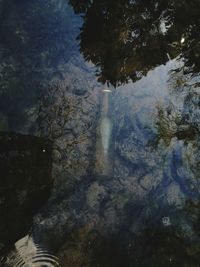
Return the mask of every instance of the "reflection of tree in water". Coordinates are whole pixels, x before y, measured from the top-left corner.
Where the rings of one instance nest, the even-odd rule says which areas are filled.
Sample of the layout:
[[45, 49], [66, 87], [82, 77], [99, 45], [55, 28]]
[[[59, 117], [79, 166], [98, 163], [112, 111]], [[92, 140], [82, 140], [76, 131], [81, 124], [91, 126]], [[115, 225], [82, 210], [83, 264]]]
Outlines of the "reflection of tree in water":
[[[187, 242], [189, 239], [192, 241], [190, 247], [187, 248], [187, 253], [195, 259], [199, 259], [199, 254], [200, 250], [199, 243], [199, 236], [200, 230], [199, 226], [200, 218], [200, 197], [199, 199], [200, 185], [199, 173], [200, 169], [200, 144], [199, 133], [200, 129], [199, 116], [199, 105], [200, 101], [199, 88], [199, 76], [194, 77], [190, 74], [185, 74], [183, 69], [175, 73], [171, 73], [169, 81], [170, 91], [170, 103], [168, 103], [167, 107], [159, 107], [158, 110], [157, 123], [158, 136], [159, 142], [163, 140], [168, 149], [173, 148], [173, 144], [176, 143], [182, 144], [182, 152], [181, 156], [183, 165], [178, 167], [178, 161], [174, 160], [177, 165], [177, 169], [182, 170], [185, 168], [190, 174], [187, 180], [184, 177], [184, 172], [180, 172], [181, 174], [179, 181], [180, 185], [182, 183], [188, 184], [188, 187], [193, 193], [187, 196], [183, 210], [189, 221], [184, 225], [187, 225], [186, 230], [190, 228], [188, 226], [190, 223], [192, 231], [187, 234], [188, 237]], [[190, 266], [198, 266], [199, 262], [194, 265], [187, 265]]]
[[71, 44], [71, 33], [69, 33], [70, 24], [66, 9], [67, 5], [63, 5], [62, 12], [57, 4], [47, 0], [43, 1], [39, 0], [33, 1], [28, 1], [2, 0], [0, 3], [0, 34], [1, 38], [0, 43], [0, 101], [1, 113], [10, 120], [7, 124], [12, 125], [11, 131], [24, 121], [27, 115], [22, 113], [32, 105], [36, 105], [38, 96], [47, 86], [48, 81], [54, 77], [60, 75], [58, 68], [60, 61], [69, 59], [69, 51]]
[[162, 0], [158, 1], [153, 0], [149, 1], [145, 0], [130, 1], [126, 0], [109, 1], [105, 0], [101, 1], [95, 0], [92, 2], [88, 0], [83, 1], [69, 0], [74, 8], [75, 12], [80, 13], [84, 12], [84, 22], [80, 36], [79, 35], [81, 49], [86, 59], [91, 61], [99, 67], [98, 74], [99, 80], [103, 82], [108, 82], [114, 85], [127, 82], [130, 79], [134, 81], [147, 73], [151, 69], [158, 65], [166, 63], [169, 57], [173, 58], [181, 54], [185, 61], [185, 65], [189, 67], [189, 71], [199, 72], [199, 53], [200, 49], [198, 41], [200, 4], [198, 0], [191, 1], [187, 0], [182, 1], [174, 0], [166, 1]]
[[179, 140], [184, 140], [188, 145], [188, 142], [196, 143], [196, 147], [199, 142], [199, 130], [200, 132], [199, 117], [199, 77], [197, 74], [194, 78], [191, 74], [184, 73], [184, 67], [180, 67], [179, 70], [171, 71], [168, 82], [168, 88], [170, 97], [166, 107], [161, 104], [158, 104], [157, 109], [156, 127], [158, 132], [158, 138], [164, 140], [165, 144], [170, 145], [171, 139], [175, 137]]
[[176, 108], [172, 106], [173, 107], [167, 107], [166, 110], [161, 107], [162, 106], [158, 106], [158, 115], [156, 123], [156, 125], [158, 132], [158, 140], [162, 139], [166, 145], [170, 145], [171, 140], [175, 137], [179, 140], [183, 140], [189, 142], [197, 139], [198, 131], [198, 129], [192, 125], [187, 123], [182, 116], [182, 115], [179, 110], [176, 110]]

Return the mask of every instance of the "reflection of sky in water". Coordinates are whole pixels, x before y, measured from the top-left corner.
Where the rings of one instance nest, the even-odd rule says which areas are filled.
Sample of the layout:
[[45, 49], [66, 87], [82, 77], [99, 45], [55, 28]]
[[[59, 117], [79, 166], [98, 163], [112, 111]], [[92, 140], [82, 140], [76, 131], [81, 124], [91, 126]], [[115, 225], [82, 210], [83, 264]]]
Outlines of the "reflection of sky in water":
[[[180, 246], [180, 250], [189, 263], [189, 267], [198, 266], [200, 242], [198, 234], [199, 206], [199, 183], [198, 179], [199, 157], [199, 106], [198, 75], [196, 78], [183, 72], [181, 59], [175, 59], [154, 68], [138, 81], [128, 83], [114, 88], [97, 82], [96, 70], [101, 71], [102, 65], [95, 66], [89, 57], [87, 63], [79, 50], [81, 41], [77, 40], [84, 18], [74, 14], [72, 8], [62, 1], [38, 1], [29, 5], [23, 3], [21, 8], [31, 14], [28, 24], [34, 22], [32, 26], [24, 26], [25, 21], [20, 23], [19, 11], [12, 9], [5, 23], [9, 24], [13, 16], [17, 22], [15, 26], [11, 21], [10, 34], [19, 39], [20, 57], [13, 53], [13, 47], [9, 47], [9, 56], [2, 65], [2, 82], [6, 92], [0, 95], [0, 130], [5, 131], [13, 131], [50, 139], [53, 143], [52, 164], [52, 175], [54, 182], [51, 196], [46, 203], [34, 217], [32, 238], [40, 246], [56, 253], [64, 266], [76, 267], [90, 266], [93, 261], [99, 266], [127, 266], [145, 266], [145, 256], [154, 266], [172, 266], [160, 264], [164, 256], [164, 262], [173, 266], [184, 266], [176, 246]], [[52, 16], [54, 24], [47, 30], [38, 28], [43, 20], [51, 21]], [[27, 45], [22, 37], [23, 30], [33, 35]], [[40, 40], [38, 48], [36, 39], [42, 36], [47, 38], [46, 48]], [[5, 65], [13, 65], [7, 78]], [[108, 256], [118, 254], [118, 262]], [[30, 7], [39, 8], [39, 13], [32, 12]], [[12, 110], [8, 110], [8, 99], [12, 104]], [[14, 89], [23, 88], [21, 95]], [[109, 77], [111, 69], [104, 67]], [[46, 8], [48, 14], [43, 14], [42, 7]], [[16, 77], [15, 81], [10, 83], [10, 77]], [[56, 30], [51, 36], [51, 27]], [[33, 86], [39, 88], [39, 92], [34, 90]], [[27, 194], [23, 188], [24, 199]], [[59, 16], [59, 28], [56, 23]], [[22, 67], [25, 61], [28, 67]], [[17, 72], [23, 73], [17, 78]], [[12, 93], [6, 94], [10, 88]], [[41, 150], [45, 155], [46, 149]], [[177, 72], [171, 71], [180, 68]], [[31, 83], [27, 81], [32, 77]]]
[[[176, 94], [170, 92], [170, 76], [169, 71], [175, 67], [176, 61], [171, 61], [165, 66], [161, 66], [148, 73], [147, 77], [143, 77], [140, 81], [119, 87], [110, 96], [110, 110], [108, 115], [114, 126], [111, 145], [112, 152], [108, 158], [109, 164], [113, 164], [113, 172], [110, 178], [95, 177], [87, 184], [87, 180], [78, 186], [71, 196], [64, 195], [60, 198], [58, 193], [57, 200], [48, 207], [49, 211], [37, 217], [38, 221], [35, 226], [36, 235], [45, 243], [46, 235], [56, 236], [61, 239], [57, 234], [69, 231], [73, 225], [85, 225], [90, 233], [92, 229], [107, 236], [109, 232], [118, 235], [120, 231], [127, 231], [132, 235], [139, 234], [142, 229], [147, 228], [165, 232], [165, 228], [175, 229], [174, 235], [179, 234], [190, 242], [195, 238], [195, 231], [193, 227], [193, 220], [185, 211], [186, 200], [198, 200], [198, 189], [195, 174], [191, 169], [190, 163], [195, 164], [194, 148], [195, 140], [188, 142], [179, 138], [177, 134], [178, 130], [176, 122], [183, 112], [184, 98], [177, 98]], [[164, 127], [164, 133], [157, 124], [158, 119], [158, 110], [161, 105], [165, 117], [160, 118], [161, 122], [160, 127]], [[55, 245], [48, 239], [50, 247]], [[164, 112], [170, 107], [170, 113]]]

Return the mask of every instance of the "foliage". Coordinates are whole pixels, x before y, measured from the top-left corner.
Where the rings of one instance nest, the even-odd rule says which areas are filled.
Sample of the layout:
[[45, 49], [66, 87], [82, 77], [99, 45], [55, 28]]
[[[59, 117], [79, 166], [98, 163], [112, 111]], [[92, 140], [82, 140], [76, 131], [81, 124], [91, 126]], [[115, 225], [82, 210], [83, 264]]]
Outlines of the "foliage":
[[198, 61], [200, 52], [199, 39], [198, 35], [200, 22], [199, 14], [200, 8], [200, 4], [198, 0], [191, 1], [187, 0], [180, 1], [178, 0], [170, 0], [166, 1], [162, 0], [138, 0], [134, 1], [126, 0], [119, 0], [115, 1], [111, 0], [93, 1], [86, 0], [84, 1], [72, 0], [70, 1], [76, 12], [85, 12], [83, 16], [84, 22], [81, 33], [79, 37], [81, 50], [87, 60], [91, 60], [98, 68], [97, 76], [102, 83], [108, 82], [115, 86], [129, 81], [130, 79], [134, 81], [139, 79], [151, 69], [161, 64], [165, 64], [169, 59], [182, 55], [188, 71], [195, 72], [199, 72], [200, 68]]

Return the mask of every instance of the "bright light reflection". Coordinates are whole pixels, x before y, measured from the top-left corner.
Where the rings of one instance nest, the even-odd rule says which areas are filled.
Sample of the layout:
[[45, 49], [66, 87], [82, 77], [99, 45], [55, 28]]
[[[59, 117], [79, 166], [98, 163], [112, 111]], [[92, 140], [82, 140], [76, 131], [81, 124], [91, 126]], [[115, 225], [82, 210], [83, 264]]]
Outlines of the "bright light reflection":
[[104, 89], [103, 92], [113, 92], [109, 89]]
[[182, 45], [185, 41], [185, 38], [183, 36], [181, 39], [181, 40]]

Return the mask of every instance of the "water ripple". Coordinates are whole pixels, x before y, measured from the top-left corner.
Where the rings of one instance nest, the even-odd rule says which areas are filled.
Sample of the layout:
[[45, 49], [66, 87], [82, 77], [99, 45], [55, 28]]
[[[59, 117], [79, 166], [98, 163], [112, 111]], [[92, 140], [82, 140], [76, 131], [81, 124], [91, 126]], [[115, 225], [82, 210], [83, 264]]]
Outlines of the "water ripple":
[[38, 244], [35, 244], [32, 238], [28, 236], [26, 236], [15, 243], [15, 249], [11, 251], [7, 258], [5, 265], [5, 267], [48, 267], [59, 267], [60, 265], [58, 262], [58, 258], [50, 252]]

